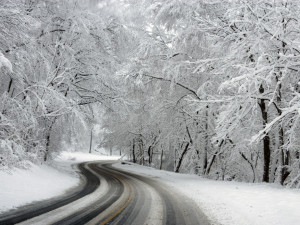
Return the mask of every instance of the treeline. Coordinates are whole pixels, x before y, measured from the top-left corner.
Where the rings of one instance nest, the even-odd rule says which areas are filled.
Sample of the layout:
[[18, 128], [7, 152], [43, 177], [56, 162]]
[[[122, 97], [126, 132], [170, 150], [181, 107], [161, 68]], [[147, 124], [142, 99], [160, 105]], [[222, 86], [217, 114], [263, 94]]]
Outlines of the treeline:
[[120, 59], [118, 55], [118, 32], [122, 32], [121, 26], [117, 25], [110, 16], [96, 7], [94, 1], [48, 0], [41, 1], [35, 0], [9, 0], [0, 2], [0, 92], [0, 170], [18, 166], [26, 166], [26, 162], [31, 161], [37, 163], [47, 161], [51, 154], [63, 150], [70, 146], [80, 147], [81, 136], [88, 137], [91, 125], [97, 120], [92, 116], [98, 111], [99, 105], [106, 105], [115, 94], [112, 75], [115, 71]]
[[204, 1], [158, 0], [154, 1], [126, 1], [122, 15], [123, 26], [135, 35], [135, 51], [122, 64], [115, 75], [125, 82], [122, 91], [125, 104], [108, 109], [103, 119], [103, 124], [106, 129], [102, 145], [117, 150], [121, 149], [133, 162], [178, 172], [190, 172], [214, 179], [277, 183], [294, 187], [300, 187], [300, 162], [299, 158], [300, 134], [300, 57], [300, 5], [295, 1]]
[[96, 132], [94, 125], [102, 125], [102, 134], [99, 138], [99, 145], [123, 154], [134, 162], [177, 172], [195, 173], [212, 179], [278, 183], [292, 187], [300, 187], [300, 78], [299, 74], [300, 38], [299, 34], [300, 5], [294, 1], [248, 1], [164, 0], [86, 1], [68, 0], [64, 1], [52, 0], [9, 0], [0, 2], [0, 80], [0, 157], [1, 169], [21, 165], [27, 160], [39, 162], [47, 160], [52, 154], [69, 146], [77, 147]]

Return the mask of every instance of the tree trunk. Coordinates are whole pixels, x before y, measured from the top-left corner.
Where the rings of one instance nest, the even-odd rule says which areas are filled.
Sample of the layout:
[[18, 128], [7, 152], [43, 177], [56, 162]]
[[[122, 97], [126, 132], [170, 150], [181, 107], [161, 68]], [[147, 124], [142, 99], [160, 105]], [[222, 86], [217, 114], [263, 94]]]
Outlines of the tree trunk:
[[[269, 175], [270, 159], [271, 155], [270, 144], [270, 138], [268, 133], [265, 133], [265, 135], [263, 139], [263, 153], [264, 157], [263, 170], [263, 182], [269, 182]], [[264, 129], [268, 122], [268, 115], [267, 110], [266, 103], [264, 99], [260, 99], [262, 100], [259, 100], [259, 105], [261, 109], [263, 124], [263, 128], [264, 126]], [[264, 93], [264, 89], [262, 85], [261, 85], [259, 89], [260, 94]]]
[[52, 131], [49, 131], [46, 137], [46, 150], [44, 156], [44, 161], [46, 162], [48, 157], [50, 144], [50, 132]]
[[269, 182], [269, 174], [270, 158], [270, 140], [268, 135], [266, 135], [263, 140], [264, 148], [263, 147], [264, 151], [264, 167], [263, 178], [263, 182]]
[[48, 129], [46, 136], [46, 147], [44, 157], [44, 161], [47, 161], [48, 156], [50, 148], [50, 141], [52, 128], [56, 120], [56, 118], [55, 116], [52, 122], [51, 120], [51, 122]]
[[207, 104], [205, 114], [205, 141], [204, 139], [205, 145], [204, 149], [203, 166], [203, 172], [202, 170], [203, 175], [207, 173], [206, 172], [208, 164], [208, 158], [207, 160], [208, 154], [208, 147], [209, 143], [208, 132], [208, 111], [209, 107]]
[[92, 139], [93, 135], [93, 131], [91, 128], [90, 141], [89, 152], [91, 155], [92, 147]]
[[280, 167], [281, 165], [280, 172], [280, 184], [283, 185], [284, 183], [284, 182], [289, 175], [290, 173], [289, 169], [287, 167], [289, 164], [289, 158], [290, 156], [289, 151], [285, 151], [283, 147], [283, 137], [284, 133], [283, 128], [280, 128], [279, 135], [279, 140], [281, 144], [280, 147]]
[[138, 148], [139, 152], [139, 163], [140, 165], [144, 165], [144, 155], [143, 146], [143, 142], [140, 138], [138, 144], [139, 150]]
[[272, 164], [271, 162], [270, 169], [270, 182], [274, 182], [275, 181], [276, 173], [276, 169], [277, 171], [280, 155], [281, 153], [279, 152], [274, 153], [277, 155], [275, 156], [274, 157]]
[[[279, 137], [279, 147], [280, 155], [279, 159], [280, 163], [279, 180], [280, 184], [283, 185], [285, 180], [288, 176], [290, 173], [287, 168], [286, 166], [288, 166], [289, 162], [289, 152], [284, 150], [284, 131], [282, 126], [281, 128], [280, 126], [278, 135]], [[282, 114], [282, 110], [280, 108], [282, 98], [281, 89], [282, 86], [280, 82], [279, 77], [280, 77], [282, 77], [282, 72], [280, 72], [279, 75], [280, 76], [276, 76], [276, 80], [278, 84], [277, 95], [277, 103], [279, 107], [277, 109], [279, 116]]]
[[162, 168], [163, 162], [163, 158], [164, 152], [162, 147], [160, 159], [160, 171]]
[[10, 79], [7, 92], [9, 93], [11, 89], [13, 80], [11, 77]]
[[253, 179], [252, 182], [254, 183], [256, 179], [255, 167], [254, 166], [252, 162], [241, 152], [239, 152], [239, 153], [244, 160], [249, 164], [252, 170], [253, 175]]
[[150, 166], [152, 162], [152, 147], [151, 144], [148, 148], [147, 152], [148, 154], [148, 162]]
[[218, 153], [219, 152], [221, 151], [222, 146], [225, 142], [223, 139], [220, 144], [218, 146], [218, 150], [214, 152], [214, 153], [209, 162], [208, 164], [207, 162], [207, 167], [205, 173], [205, 175], [208, 175], [213, 164], [215, 160]]
[[206, 170], [205, 171], [205, 175], [208, 175], [210, 172], [210, 170], [216, 158], [218, 151], [216, 151], [213, 155], [208, 165]]
[[132, 153], [133, 159], [132, 157], [133, 163], [136, 163], [135, 150], [135, 140], [133, 139]]
[[175, 169], [175, 173], [178, 173], [182, 163], [184, 157], [188, 150], [188, 148], [190, 144], [191, 143], [187, 143], [184, 150], [183, 151], [180, 156], [178, 160], [178, 161], [177, 165]]

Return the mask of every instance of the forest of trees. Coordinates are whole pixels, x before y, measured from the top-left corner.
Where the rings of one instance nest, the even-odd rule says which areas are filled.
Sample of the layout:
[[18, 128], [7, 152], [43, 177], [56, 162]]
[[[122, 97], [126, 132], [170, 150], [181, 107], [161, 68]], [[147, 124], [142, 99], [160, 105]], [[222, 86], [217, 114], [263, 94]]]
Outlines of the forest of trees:
[[100, 146], [121, 154], [136, 163], [177, 172], [192, 173], [211, 179], [277, 183], [291, 187], [300, 187], [300, 4], [295, 1], [239, 0], [231, 1], [189, 0], [125, 0], [121, 1], [31, 0], [8, 0], [0, 2], [0, 96], [0, 169], [17, 166], [25, 166], [26, 161], [40, 162], [47, 161], [53, 154], [63, 150], [68, 146], [76, 147], [83, 138], [88, 139], [95, 126], [101, 126], [101, 132], [94, 136]]

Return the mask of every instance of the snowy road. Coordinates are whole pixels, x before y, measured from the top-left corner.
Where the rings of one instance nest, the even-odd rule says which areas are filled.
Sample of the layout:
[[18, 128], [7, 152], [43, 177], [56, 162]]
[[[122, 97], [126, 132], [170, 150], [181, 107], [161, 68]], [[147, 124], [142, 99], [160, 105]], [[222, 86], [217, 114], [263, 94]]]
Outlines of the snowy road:
[[111, 167], [112, 161], [101, 161], [97, 162], [79, 164], [79, 168], [84, 176], [86, 180], [85, 184], [73, 190], [71, 193], [49, 201], [36, 203], [19, 209], [0, 216], [0, 224], [55, 224], [59, 225], [76, 224], [131, 224], [151, 224], [155, 225], [164, 224], [209, 224], [206, 220], [200, 216], [194, 203], [178, 193], [171, 191], [168, 187], [149, 178], [127, 172], [117, 168]]

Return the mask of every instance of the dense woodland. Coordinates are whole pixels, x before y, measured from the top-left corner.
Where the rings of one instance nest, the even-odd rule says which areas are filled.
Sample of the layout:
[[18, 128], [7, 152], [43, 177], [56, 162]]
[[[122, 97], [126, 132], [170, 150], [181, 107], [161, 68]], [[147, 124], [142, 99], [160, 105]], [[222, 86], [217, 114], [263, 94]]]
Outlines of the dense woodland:
[[82, 150], [83, 143], [89, 143], [90, 138], [99, 145], [136, 163], [177, 172], [192, 173], [213, 179], [277, 183], [291, 187], [300, 187], [300, 5], [298, 1], [238, 0], [233, 1], [189, 0], [119, 0], [113, 1], [39, 0], [6, 0], [0, 2], [0, 143], [0, 169], [5, 170], [14, 167], [26, 167], [28, 161], [39, 163], [50, 160], [55, 154], [68, 148]]

